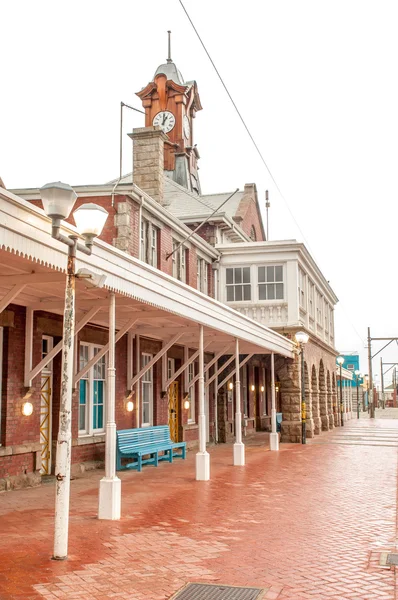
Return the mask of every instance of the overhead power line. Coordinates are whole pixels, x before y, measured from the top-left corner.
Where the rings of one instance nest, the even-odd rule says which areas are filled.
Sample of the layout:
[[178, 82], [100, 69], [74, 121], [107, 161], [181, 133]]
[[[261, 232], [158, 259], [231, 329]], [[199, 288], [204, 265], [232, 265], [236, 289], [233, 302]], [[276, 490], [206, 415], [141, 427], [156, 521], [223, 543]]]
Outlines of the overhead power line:
[[261, 160], [286, 206], [303, 239], [306, 243], [312, 254], [314, 254], [312, 251], [309, 243], [297, 220], [281, 190], [266, 161], [250, 130], [245, 121], [225, 83], [210, 54], [207, 49], [189, 14], [186, 9], [182, 1], [183, 0], [178, 0], [185, 13], [202, 46], [212, 65], [233, 106], [253, 144]]
[[[303, 239], [311, 253], [315, 257], [310, 245], [294, 214], [289, 205], [267, 163], [249, 128], [237, 106], [230, 92], [214, 62], [208, 50], [182, 1], [183, 0], [178, 0], [190, 23], [197, 37], [207, 56], [219, 79], [240, 120], [244, 127], [260, 158], [285, 205], [295, 224]], [[361, 341], [364, 345], [364, 340], [358, 332], [349, 318], [350, 324], [356, 334]], [[345, 313], [344, 306], [340, 303]]]

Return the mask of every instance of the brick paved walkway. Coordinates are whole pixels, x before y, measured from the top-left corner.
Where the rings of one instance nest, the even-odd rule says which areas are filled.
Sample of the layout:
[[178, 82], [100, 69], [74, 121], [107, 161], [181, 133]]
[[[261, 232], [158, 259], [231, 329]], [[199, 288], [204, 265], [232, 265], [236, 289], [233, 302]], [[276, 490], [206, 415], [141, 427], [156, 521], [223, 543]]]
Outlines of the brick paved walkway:
[[[118, 522], [99, 521], [95, 518], [100, 471], [72, 482], [69, 561], [51, 562], [54, 492], [54, 485], [44, 485], [39, 488], [5, 493], [0, 496], [0, 599], [47, 600], [100, 600], [104, 599], [157, 600], [169, 598], [188, 581], [265, 587], [265, 600], [395, 600], [395, 571], [379, 566], [381, 552], [395, 550], [397, 541], [397, 450], [396, 446], [335, 444], [332, 440], [341, 433], [338, 429], [322, 436], [326, 444], [284, 445], [278, 454], [265, 450], [266, 435], [258, 435], [247, 447], [247, 467], [232, 467], [232, 447], [224, 445], [211, 449], [212, 481], [194, 482], [194, 452], [189, 453], [188, 460], [147, 468], [141, 473], [121, 473], [123, 495], [122, 520]], [[360, 421], [361, 428], [398, 429], [398, 421]], [[345, 433], [360, 426], [351, 420], [346, 426]]]

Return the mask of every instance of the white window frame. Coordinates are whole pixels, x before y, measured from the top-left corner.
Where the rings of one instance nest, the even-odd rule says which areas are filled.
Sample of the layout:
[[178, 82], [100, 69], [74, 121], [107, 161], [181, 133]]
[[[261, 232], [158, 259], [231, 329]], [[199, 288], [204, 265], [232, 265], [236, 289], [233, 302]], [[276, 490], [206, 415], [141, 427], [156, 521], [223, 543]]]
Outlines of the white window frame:
[[175, 359], [173, 358], [167, 358], [167, 377], [168, 381], [170, 379], [174, 376], [175, 370]]
[[328, 333], [329, 321], [329, 315], [328, 313], [329, 309], [329, 305], [325, 299], [324, 300], [324, 327], [325, 333]]
[[144, 262], [146, 262], [146, 235], [148, 224], [148, 222], [143, 218], [141, 219], [140, 236], [140, 259]]
[[310, 317], [315, 318], [314, 305], [314, 294], [315, 286], [313, 282], [309, 280], [308, 283], [308, 309]]
[[[153, 425], [153, 388], [154, 390], [153, 381], [153, 367], [149, 368], [141, 378], [141, 427], [148, 427]], [[144, 389], [147, 388], [149, 401], [148, 404], [149, 421], [144, 421], [144, 400], [145, 398]], [[141, 368], [145, 367], [152, 359], [154, 355], [147, 353], [141, 353]]]
[[[193, 425], [196, 421], [196, 417], [195, 396], [195, 384], [188, 388], [188, 396], [190, 407], [189, 405], [188, 423]], [[193, 360], [188, 366], [187, 372], [188, 384], [194, 379], [195, 375], [195, 363]]]
[[[98, 360], [98, 362], [94, 364], [88, 372], [79, 382], [79, 412], [78, 417], [79, 437], [99, 435], [105, 433], [106, 417], [107, 370], [106, 355]], [[99, 428], [94, 428], [94, 381], [103, 381], [103, 396], [102, 400], [103, 412], [103, 427]], [[87, 386], [88, 392], [86, 396], [85, 415], [85, 423], [86, 427], [80, 430], [80, 386], [83, 382], [88, 382]], [[80, 342], [79, 349], [79, 370], [85, 365], [81, 361], [81, 348], [84, 347], [88, 348], [87, 358], [89, 362], [95, 355], [95, 351], [100, 352], [102, 345], [84, 342]], [[99, 360], [103, 365], [103, 377], [101, 378], [94, 376]]]
[[208, 272], [209, 264], [206, 260], [200, 257], [197, 257], [197, 289], [208, 296], [209, 292], [208, 277]]
[[141, 219], [140, 242], [140, 260], [158, 269], [158, 236], [159, 228], [155, 226], [152, 222], [142, 217]]
[[321, 294], [320, 294], [318, 290], [316, 290], [316, 317], [317, 325], [319, 325], [322, 329], [323, 325], [323, 298]]
[[306, 275], [304, 271], [300, 268], [299, 269], [299, 301], [300, 307], [306, 310]]
[[[226, 267], [225, 272], [225, 288], [226, 302], [253, 302], [252, 293], [252, 270], [250, 265], [235, 265]], [[242, 300], [236, 300], [236, 291], [238, 287], [242, 287]], [[232, 283], [227, 283], [227, 270], [232, 270], [233, 275], [233, 279]], [[244, 299], [244, 288], [248, 286], [250, 293], [248, 298]], [[249, 281], [244, 282], [244, 269], [247, 269], [249, 276]], [[234, 297], [233, 299], [228, 299], [228, 290], [232, 288]], [[237, 269], [241, 271], [240, 277], [241, 281], [236, 282], [236, 273]]]
[[172, 252], [173, 250], [172, 259], [172, 276], [177, 279], [185, 283], [186, 283], [186, 249], [182, 245], [177, 249], [180, 243], [180, 242], [174, 239], [172, 241]]
[[[273, 263], [271, 264], [264, 264], [256, 265], [257, 291], [257, 297], [259, 302], [268, 302], [283, 301], [285, 296], [285, 276], [283, 264]], [[260, 299], [260, 286], [265, 286], [267, 291], [267, 297], [268, 295], [268, 286], [274, 286], [274, 298], [268, 298]], [[274, 274], [273, 279], [268, 279], [268, 268], [274, 268]], [[280, 268], [282, 273], [282, 280], [276, 278], [276, 268]], [[265, 270], [264, 273], [264, 281], [260, 281], [259, 272], [261, 268]], [[281, 297], [277, 297], [277, 285], [282, 286], [282, 293]]]
[[180, 249], [181, 256], [180, 259], [180, 280], [184, 283], [186, 283], [186, 253], [187, 249], [182, 246]]
[[150, 262], [151, 266], [158, 268], [158, 229], [152, 224], [151, 223], [150, 232]]
[[172, 275], [173, 277], [178, 279], [180, 269], [179, 268], [179, 251], [176, 250], [179, 243], [179, 242], [173, 239], [172, 242]]

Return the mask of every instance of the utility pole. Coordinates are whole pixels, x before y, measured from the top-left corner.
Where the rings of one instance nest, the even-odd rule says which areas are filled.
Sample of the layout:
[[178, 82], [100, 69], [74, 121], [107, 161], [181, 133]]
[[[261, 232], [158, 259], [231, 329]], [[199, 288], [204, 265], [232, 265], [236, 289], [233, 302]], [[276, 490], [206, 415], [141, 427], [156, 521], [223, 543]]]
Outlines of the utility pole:
[[373, 387], [372, 368], [372, 363], [371, 344], [370, 327], [368, 327], [368, 359], [369, 379], [368, 400], [370, 408], [370, 418], [375, 418], [374, 403]]
[[381, 384], [382, 402], [382, 407], [384, 410], [385, 406], [385, 402], [384, 397], [385, 399], [384, 392], [384, 381], [383, 366], [382, 357], [380, 360], [381, 367], [380, 370]]
[[270, 205], [268, 193], [268, 191], [267, 189], [265, 193], [266, 197], [266, 205], [265, 203], [266, 209], [266, 241], [269, 241], [269, 211]]

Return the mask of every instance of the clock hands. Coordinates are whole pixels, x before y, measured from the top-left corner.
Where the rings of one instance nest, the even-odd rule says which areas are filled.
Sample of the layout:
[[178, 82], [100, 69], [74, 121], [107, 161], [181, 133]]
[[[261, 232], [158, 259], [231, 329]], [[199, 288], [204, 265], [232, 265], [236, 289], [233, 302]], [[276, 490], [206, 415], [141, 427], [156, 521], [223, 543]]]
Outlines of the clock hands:
[[162, 125], [165, 125], [165, 123], [168, 117], [167, 113], [163, 115], [163, 118]]

